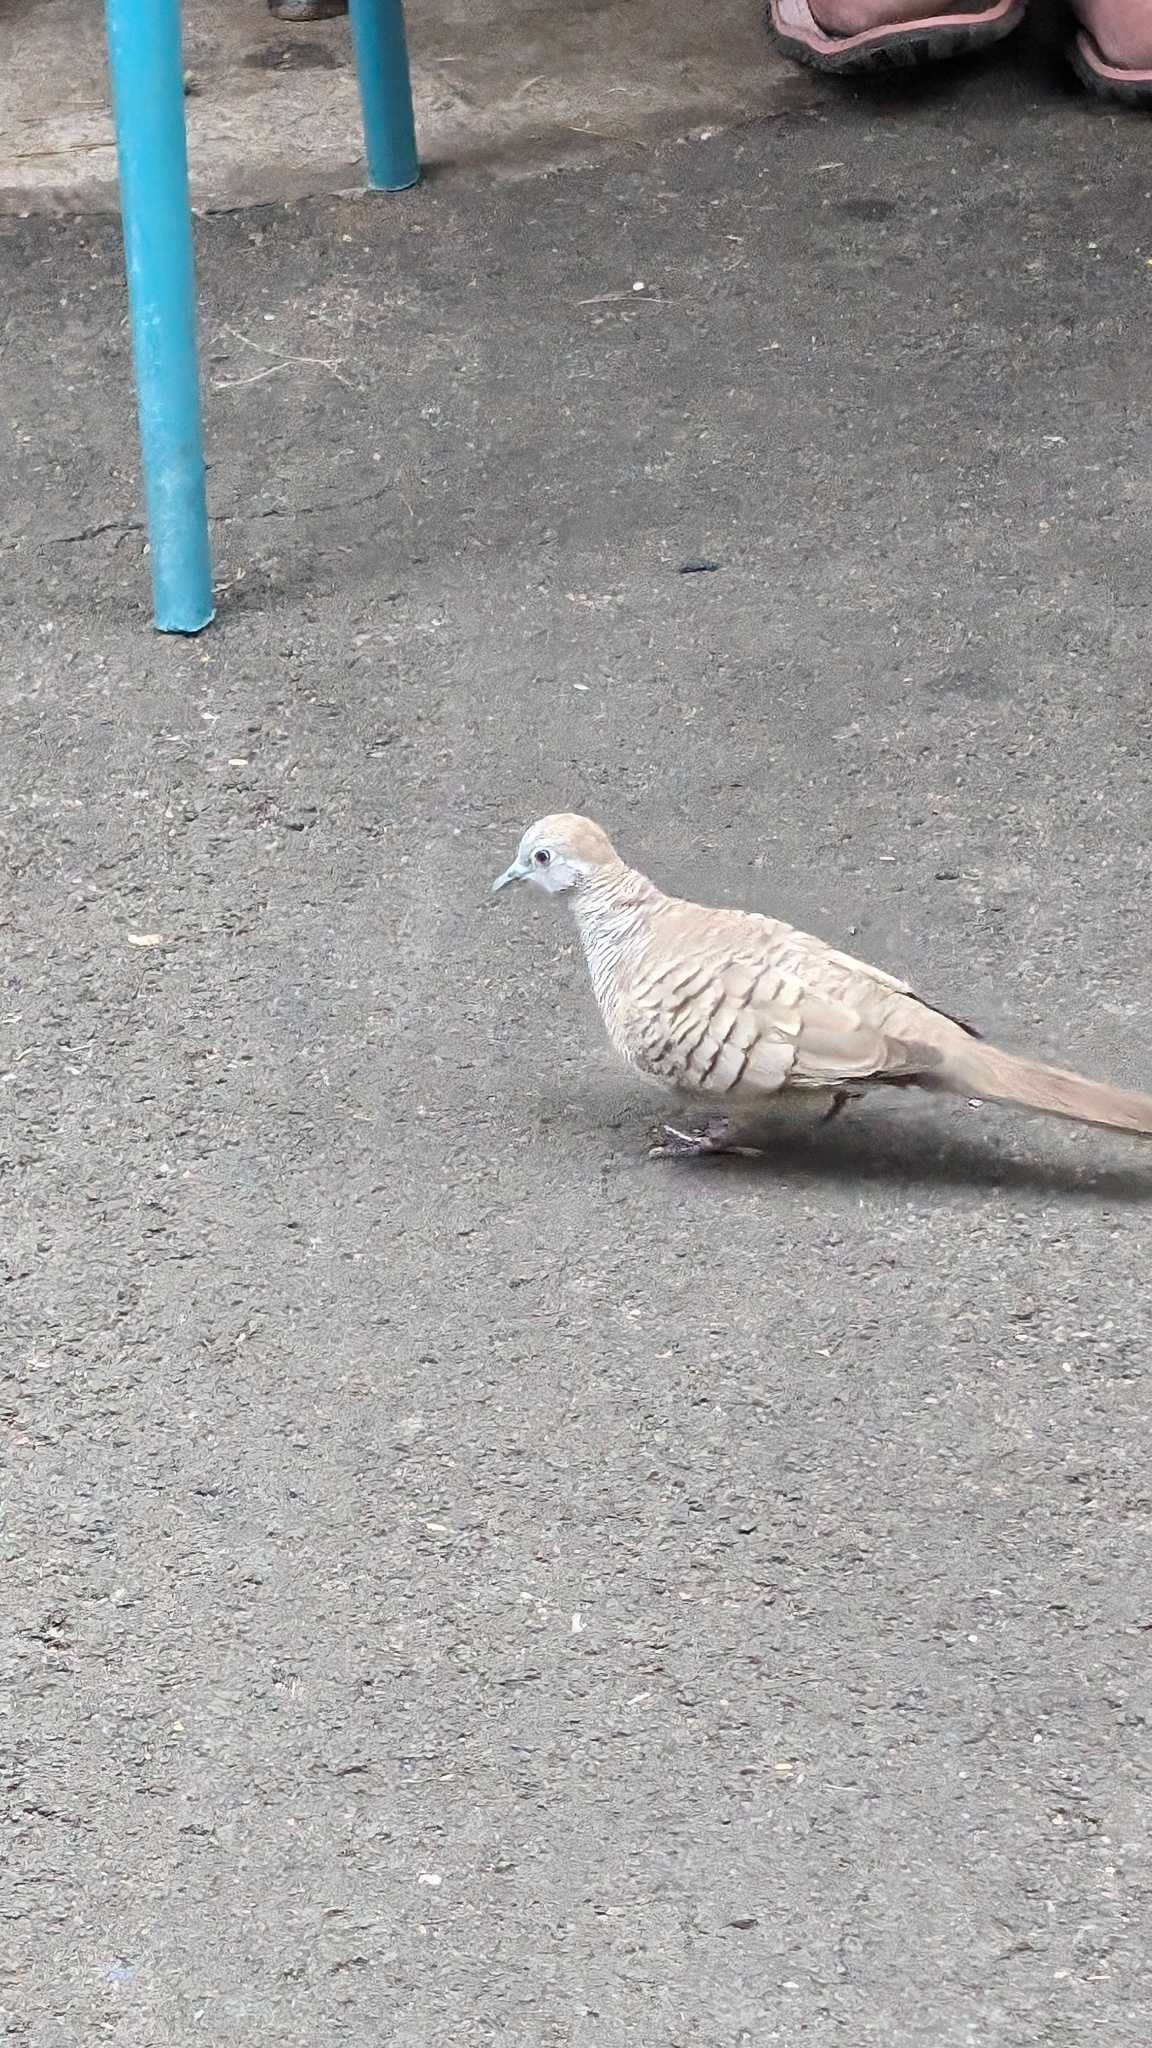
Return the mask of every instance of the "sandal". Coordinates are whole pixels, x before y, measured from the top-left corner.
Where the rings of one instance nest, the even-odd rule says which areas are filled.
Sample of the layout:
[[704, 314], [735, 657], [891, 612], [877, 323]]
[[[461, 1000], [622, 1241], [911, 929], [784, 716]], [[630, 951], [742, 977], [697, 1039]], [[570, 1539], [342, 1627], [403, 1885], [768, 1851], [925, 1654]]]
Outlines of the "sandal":
[[1074, 69], [1089, 89], [1102, 96], [1135, 106], [1152, 107], [1152, 0], [1073, 0], [1081, 26], [1068, 52]]
[[[769, 0], [769, 21], [780, 47], [791, 57], [823, 71], [843, 74], [914, 65], [927, 60], [945, 59], [986, 48], [1012, 32], [1024, 14], [1026, 0], [993, 0], [985, 7], [963, 4], [924, 16], [918, 12], [925, 0], [815, 0], [820, 20], [807, 0]], [[1140, 4], [1140, 0], [1126, 0], [1129, 5]]]

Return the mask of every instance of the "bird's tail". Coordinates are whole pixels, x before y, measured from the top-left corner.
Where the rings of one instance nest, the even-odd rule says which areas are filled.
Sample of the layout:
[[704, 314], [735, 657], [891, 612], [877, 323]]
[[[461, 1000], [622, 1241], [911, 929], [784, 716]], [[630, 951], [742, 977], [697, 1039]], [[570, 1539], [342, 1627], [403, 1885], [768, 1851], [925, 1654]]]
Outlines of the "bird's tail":
[[1073, 1072], [1015, 1055], [974, 1040], [950, 1050], [928, 1084], [954, 1092], [1030, 1109], [1046, 1114], [1133, 1135], [1152, 1136], [1152, 1096], [1086, 1078]]

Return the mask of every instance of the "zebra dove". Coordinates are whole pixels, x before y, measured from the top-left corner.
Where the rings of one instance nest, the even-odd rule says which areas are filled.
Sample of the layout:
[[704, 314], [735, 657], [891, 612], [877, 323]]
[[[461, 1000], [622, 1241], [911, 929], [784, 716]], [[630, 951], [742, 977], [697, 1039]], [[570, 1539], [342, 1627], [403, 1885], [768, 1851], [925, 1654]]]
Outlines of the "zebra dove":
[[[624, 863], [603, 830], [585, 816], [562, 814], [542, 818], [525, 833], [513, 863], [493, 884], [494, 892], [523, 879], [552, 895], [569, 894], [597, 1002], [613, 1047], [636, 1071], [700, 1106], [715, 1104], [758, 1119], [778, 1102], [803, 1095], [834, 1116], [855, 1096], [872, 1087], [915, 1087], [996, 1101], [1130, 1134], [1152, 1135], [1152, 1096], [1127, 1091], [986, 1045], [973, 1027], [921, 1000], [904, 982], [780, 921], [737, 909], [713, 909], [667, 896], [650, 880]], [[700, 1132], [666, 1124], [657, 1155], [750, 1150], [736, 1142], [732, 1119], [711, 1117]]]

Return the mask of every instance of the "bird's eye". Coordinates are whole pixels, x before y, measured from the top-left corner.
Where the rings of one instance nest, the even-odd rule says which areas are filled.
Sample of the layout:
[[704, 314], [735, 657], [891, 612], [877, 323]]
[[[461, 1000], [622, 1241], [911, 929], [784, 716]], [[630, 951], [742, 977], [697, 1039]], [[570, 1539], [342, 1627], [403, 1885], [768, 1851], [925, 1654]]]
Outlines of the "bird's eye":
[[544, 867], [549, 865], [552, 857], [549, 849], [542, 847], [536, 850], [533, 857], [536, 865]]

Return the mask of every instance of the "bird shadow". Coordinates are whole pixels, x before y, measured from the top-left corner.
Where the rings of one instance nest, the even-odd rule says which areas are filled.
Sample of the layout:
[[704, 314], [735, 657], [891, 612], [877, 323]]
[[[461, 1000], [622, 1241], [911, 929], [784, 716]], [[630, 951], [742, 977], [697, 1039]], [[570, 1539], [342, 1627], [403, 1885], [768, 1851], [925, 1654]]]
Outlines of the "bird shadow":
[[[815, 1185], [832, 1182], [867, 1187], [932, 1186], [1084, 1198], [1098, 1202], [1137, 1205], [1152, 1202], [1152, 1168], [1115, 1168], [1087, 1160], [1021, 1157], [940, 1129], [938, 1123], [903, 1121], [882, 1131], [866, 1125], [806, 1133], [787, 1132], [765, 1138], [763, 1153], [755, 1157], [721, 1153], [669, 1164], [678, 1170], [716, 1172], [729, 1179], [754, 1183], [786, 1177], [793, 1183]], [[749, 1142], [756, 1143], [756, 1133], [749, 1132]]]

